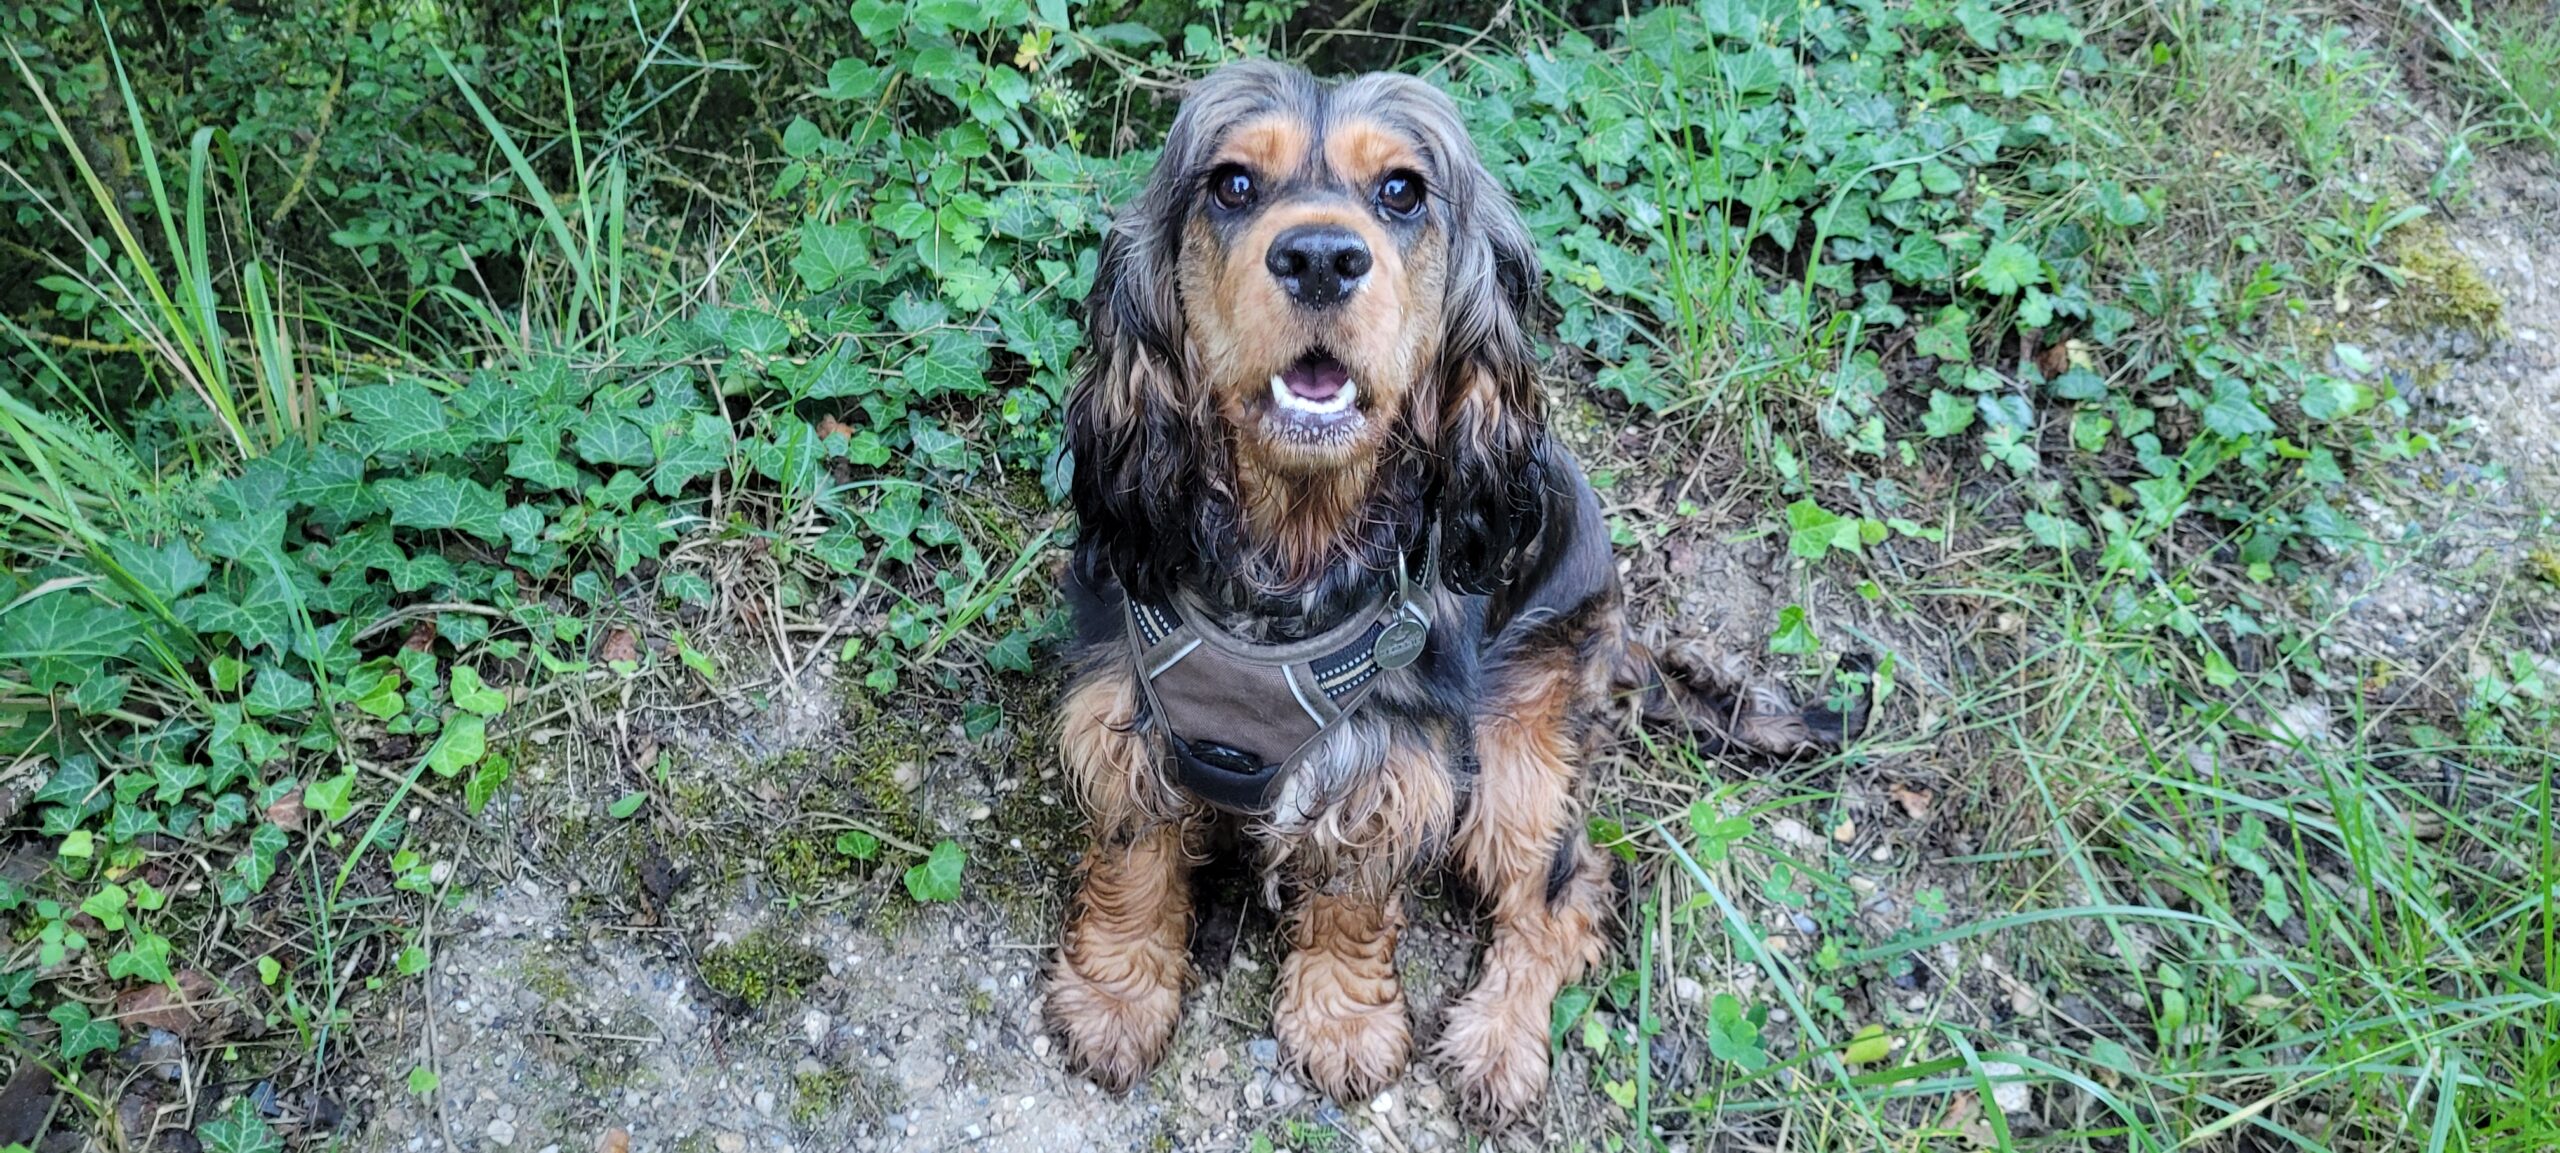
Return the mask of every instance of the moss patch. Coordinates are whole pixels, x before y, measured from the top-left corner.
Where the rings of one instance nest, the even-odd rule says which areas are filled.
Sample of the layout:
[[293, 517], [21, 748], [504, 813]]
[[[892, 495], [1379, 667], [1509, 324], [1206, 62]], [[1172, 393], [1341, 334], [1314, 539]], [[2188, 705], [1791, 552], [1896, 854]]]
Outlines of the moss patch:
[[2394, 308], [2403, 323], [2469, 331], [2486, 336], [2498, 333], [2504, 325], [2504, 299], [2473, 262], [2453, 245], [2444, 228], [2423, 220], [2395, 232], [2388, 253], [2389, 261], [2407, 277]]
[[734, 944], [714, 946], [703, 954], [698, 969], [704, 984], [754, 1010], [775, 1000], [796, 998], [826, 970], [821, 955], [772, 928], [760, 929]]

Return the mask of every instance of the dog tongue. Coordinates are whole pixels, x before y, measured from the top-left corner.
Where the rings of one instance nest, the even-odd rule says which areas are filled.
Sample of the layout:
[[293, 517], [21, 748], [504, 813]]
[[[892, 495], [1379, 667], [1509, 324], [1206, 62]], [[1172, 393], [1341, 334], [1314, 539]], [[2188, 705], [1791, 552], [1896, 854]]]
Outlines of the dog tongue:
[[1306, 400], [1319, 402], [1330, 400], [1349, 380], [1347, 368], [1332, 357], [1319, 354], [1312, 354], [1291, 365], [1282, 375], [1284, 383], [1294, 395]]

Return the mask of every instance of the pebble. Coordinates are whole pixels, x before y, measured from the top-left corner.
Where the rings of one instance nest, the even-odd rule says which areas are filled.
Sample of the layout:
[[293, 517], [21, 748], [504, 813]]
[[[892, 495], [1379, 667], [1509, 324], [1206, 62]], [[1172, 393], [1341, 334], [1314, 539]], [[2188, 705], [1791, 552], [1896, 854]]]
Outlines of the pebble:
[[1672, 990], [1676, 999], [1684, 1003], [1693, 1004], [1697, 1003], [1703, 998], [1704, 992], [1703, 986], [1698, 981], [1685, 976], [1675, 978]]
[[[2002, 1082], [1995, 1084], [1993, 1091], [1994, 1103], [2004, 1115], [2019, 1114], [2029, 1109], [2032, 1103], [2032, 1087], [2024, 1082]], [[2022, 1076], [2025, 1071], [2014, 1063], [1996, 1062], [1984, 1062], [1982, 1069], [1985, 1076], [1996, 1081], [2001, 1078]]]
[[832, 1021], [828, 1014], [820, 1010], [812, 1008], [805, 1013], [802, 1023], [803, 1032], [809, 1045], [816, 1046], [822, 1041]]
[[1792, 817], [1781, 817], [1771, 824], [1771, 834], [1781, 842], [1797, 848], [1808, 848], [1820, 845], [1820, 839], [1802, 822]]
[[1394, 1094], [1391, 1090], [1382, 1092], [1375, 1097], [1369, 1104], [1370, 1111], [1374, 1114], [1381, 1115], [1388, 1115], [1393, 1113], [1397, 1103]]
[[499, 1146], [510, 1146], [516, 1138], [516, 1129], [513, 1123], [504, 1119], [490, 1121], [485, 1131], [488, 1141]]
[[753, 1105], [756, 1111], [760, 1116], [769, 1117], [773, 1115], [777, 1105], [776, 1095], [771, 1090], [759, 1090], [754, 1094]]
[[729, 1131], [723, 1131], [715, 1135], [713, 1144], [718, 1153], [743, 1153], [747, 1146], [747, 1140], [743, 1134]]
[[1245, 1046], [1248, 1057], [1257, 1065], [1266, 1067], [1276, 1064], [1278, 1057], [1277, 1039], [1267, 1037], [1250, 1040]]

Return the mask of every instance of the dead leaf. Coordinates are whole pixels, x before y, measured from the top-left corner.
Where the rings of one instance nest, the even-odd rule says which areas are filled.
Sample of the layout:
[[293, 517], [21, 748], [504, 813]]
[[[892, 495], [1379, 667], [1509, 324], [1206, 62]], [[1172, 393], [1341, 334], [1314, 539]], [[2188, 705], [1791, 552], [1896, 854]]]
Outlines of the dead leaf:
[[1934, 804], [1934, 794], [1928, 790], [1904, 785], [1898, 782], [1889, 784], [1888, 789], [1889, 794], [1911, 820], [1927, 820]]
[[638, 637], [628, 629], [616, 627], [608, 631], [599, 652], [600, 658], [607, 662], [637, 662], [640, 654]]
[[832, 414], [821, 416], [815, 430], [817, 435], [821, 439], [839, 435], [852, 436], [855, 430]]
[[0, 1089], [0, 1143], [30, 1144], [42, 1136], [54, 1104], [54, 1079], [43, 1061], [21, 1058], [14, 1074]]
[[426, 651], [431, 648], [436, 636], [436, 632], [433, 620], [422, 618], [411, 625], [402, 643], [402, 648], [411, 651]]
[[162, 1029], [184, 1038], [191, 1038], [215, 1017], [220, 1006], [214, 981], [197, 970], [185, 970], [176, 975], [177, 990], [164, 985], [150, 985], [127, 991], [119, 996], [115, 1004], [115, 1017], [121, 1023], [144, 1029]]
[[300, 831], [304, 823], [306, 810], [302, 802], [302, 789], [297, 788], [280, 797], [266, 808], [265, 814], [268, 821], [288, 831]]
[[618, 1126], [607, 1129], [599, 1137], [595, 1146], [595, 1153], [629, 1153], [632, 1138], [626, 1129]]

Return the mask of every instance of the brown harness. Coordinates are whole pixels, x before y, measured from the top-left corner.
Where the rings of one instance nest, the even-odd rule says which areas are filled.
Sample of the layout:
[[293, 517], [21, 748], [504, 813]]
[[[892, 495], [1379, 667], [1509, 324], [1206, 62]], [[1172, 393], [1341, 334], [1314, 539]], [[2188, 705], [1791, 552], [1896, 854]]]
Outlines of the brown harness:
[[1430, 613], [1424, 599], [1436, 566], [1436, 525], [1422, 582], [1411, 582], [1400, 555], [1396, 583], [1332, 630], [1305, 640], [1274, 644], [1247, 641], [1210, 624], [1205, 608], [1185, 589], [1163, 602], [1127, 601], [1127, 634], [1148, 709], [1148, 724], [1162, 733], [1172, 755], [1176, 784], [1218, 808], [1249, 814], [1265, 813], [1282, 782], [1332, 733], [1354, 715], [1385, 674], [1418, 660], [1428, 640]]

